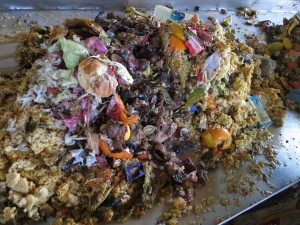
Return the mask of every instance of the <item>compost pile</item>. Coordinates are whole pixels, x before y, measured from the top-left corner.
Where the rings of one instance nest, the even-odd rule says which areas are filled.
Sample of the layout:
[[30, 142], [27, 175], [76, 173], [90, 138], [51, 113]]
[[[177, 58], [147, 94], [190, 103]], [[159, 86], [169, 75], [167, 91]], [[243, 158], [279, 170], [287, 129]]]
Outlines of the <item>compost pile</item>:
[[[171, 205], [171, 209], [163, 214], [161, 224], [176, 224], [179, 218], [193, 210], [193, 198], [199, 183], [209, 185], [208, 174], [220, 164], [229, 167], [239, 167], [244, 160], [253, 159], [254, 152], [269, 138], [267, 128], [273, 121], [281, 126], [286, 111], [279, 92], [273, 87], [272, 97], [277, 101], [263, 101], [268, 105], [276, 104], [277, 114], [269, 117], [259, 101], [260, 88], [251, 87], [253, 75], [257, 80], [261, 72], [259, 68], [260, 59], [253, 58], [253, 49], [233, 36], [215, 20], [210, 23], [203, 23], [196, 14], [191, 20], [180, 20], [181, 13], [176, 14], [174, 19], [163, 22], [157, 21], [147, 14], [129, 7], [124, 18], [111, 12], [104, 18], [98, 14], [94, 21], [77, 18], [68, 19], [61, 25], [44, 27], [36, 25], [23, 39], [23, 44], [18, 51], [18, 61], [26, 69], [24, 78], [15, 78], [1, 90], [1, 102], [0, 161], [1, 223], [7, 223], [13, 220], [19, 224], [25, 217], [37, 221], [56, 216], [55, 224], [97, 224], [102, 221], [122, 221], [143, 216], [158, 202], [165, 202]], [[18, 90], [13, 89], [18, 84]], [[5, 80], [1, 81], [4, 87]]]

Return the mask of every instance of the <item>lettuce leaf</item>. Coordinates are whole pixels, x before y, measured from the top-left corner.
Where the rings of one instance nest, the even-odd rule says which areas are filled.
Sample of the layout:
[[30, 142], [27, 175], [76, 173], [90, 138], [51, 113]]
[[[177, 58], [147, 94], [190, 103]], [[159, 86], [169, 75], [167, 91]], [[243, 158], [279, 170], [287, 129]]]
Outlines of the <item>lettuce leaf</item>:
[[56, 71], [58, 80], [58, 84], [59, 86], [67, 89], [71, 87], [72, 88], [76, 88], [78, 86], [78, 82], [76, 78], [72, 76], [71, 71], [72, 70], [68, 70], [60, 69]]
[[55, 43], [48, 48], [48, 53], [51, 53], [61, 51], [63, 52], [63, 58], [66, 65], [67, 69], [71, 69], [78, 65], [80, 61], [88, 56], [88, 50], [83, 46], [79, 44], [72, 40], [68, 40], [63, 37], [64, 38], [61, 38]]
[[203, 88], [205, 87], [200, 86], [198, 87], [197, 87], [192, 91], [194, 92], [191, 92], [189, 97], [184, 107], [187, 109], [189, 109], [190, 106], [198, 102], [204, 97], [208, 94], [207, 93], [205, 89]]
[[61, 46], [59, 41], [58, 41], [53, 44], [47, 49], [48, 53], [58, 52], [61, 51]]
[[87, 57], [88, 55], [88, 50], [83, 46], [71, 40], [68, 40], [63, 37], [64, 38], [60, 38], [58, 42], [60, 43], [61, 50], [63, 51], [63, 58], [66, 65], [67, 69], [71, 69], [78, 65], [80, 61]]

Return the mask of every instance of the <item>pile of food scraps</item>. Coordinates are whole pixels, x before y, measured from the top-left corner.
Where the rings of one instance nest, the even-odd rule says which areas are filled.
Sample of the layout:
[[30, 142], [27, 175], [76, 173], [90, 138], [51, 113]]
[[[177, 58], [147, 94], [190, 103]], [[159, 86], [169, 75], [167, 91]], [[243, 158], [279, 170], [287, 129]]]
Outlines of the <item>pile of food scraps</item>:
[[[231, 167], [239, 167], [241, 162], [254, 158], [253, 153], [269, 136], [267, 128], [273, 123], [281, 125], [286, 112], [279, 87], [272, 87], [272, 101], [261, 101], [263, 71], [259, 66], [266, 57], [253, 57], [254, 50], [225, 31], [216, 19], [206, 24], [196, 15], [184, 21], [184, 14], [173, 10], [169, 21], [160, 21], [145, 13], [128, 7], [126, 17], [121, 17], [109, 11], [105, 19], [99, 15], [93, 21], [77, 18], [67, 19], [63, 24], [54, 26], [34, 26], [28, 35], [23, 37], [23, 44], [18, 51], [18, 60], [23, 69], [11, 80], [1, 78], [1, 101], [0, 162], [1, 222], [5, 224], [13, 220], [17, 223], [27, 218], [38, 221], [51, 217], [56, 217], [54, 224], [97, 224], [103, 221], [125, 221], [131, 218], [142, 217], [156, 202], [165, 202], [171, 205], [171, 209], [163, 214], [161, 224], [176, 224], [180, 218], [194, 209], [193, 200], [196, 188], [201, 183], [208, 183], [209, 171], [221, 164]], [[263, 107], [263, 103], [280, 108], [280, 114]], [[20, 88], [13, 89], [17, 83]]]

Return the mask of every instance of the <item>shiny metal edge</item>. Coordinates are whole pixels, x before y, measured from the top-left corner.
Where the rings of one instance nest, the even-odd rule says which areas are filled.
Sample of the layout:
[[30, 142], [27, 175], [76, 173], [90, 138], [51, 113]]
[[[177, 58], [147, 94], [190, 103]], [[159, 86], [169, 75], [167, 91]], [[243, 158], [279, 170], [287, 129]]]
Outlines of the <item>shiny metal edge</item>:
[[291, 10], [296, 11], [297, 5], [300, 5], [300, 0], [243, 0], [245, 1], [237, 0], [150, 0], [108, 0], [84, 0], [86, 1], [76, 0], [65, 1], [57, 0], [43, 0], [45, 1], [37, 0], [1, 0], [0, 6], [0, 10], [39, 9], [43, 9], [47, 10], [52, 9], [85, 9], [92, 10], [90, 9], [107, 10], [121, 10], [129, 6], [130, 6], [147, 10], [152, 10], [157, 4], [166, 5], [170, 5], [179, 10], [194, 10], [195, 6], [199, 6], [200, 10], [217, 10], [223, 8], [231, 10], [241, 7], [252, 7], [259, 10], [270, 11], [291, 12]]
[[294, 186], [298, 184], [300, 184], [300, 179], [299, 177], [296, 181], [292, 182], [288, 185], [274, 193], [270, 195], [258, 202], [254, 204], [247, 208], [246, 208], [233, 216], [225, 220], [218, 224], [219, 225], [224, 225], [229, 222], [247, 212], [265, 202], [274, 197], [280, 193], [281, 193]]
[[[283, 163], [275, 169], [271, 182], [277, 186], [272, 190], [264, 183], [258, 180], [256, 185], [264, 190], [270, 190], [278, 193], [291, 186], [291, 181], [300, 179], [300, 166], [299, 162], [300, 156], [300, 141], [299, 136], [293, 136], [299, 133], [300, 129], [299, 118], [299, 114], [294, 112], [288, 112], [285, 125], [281, 128], [277, 128], [273, 130], [275, 146], [278, 146], [279, 155], [278, 158]], [[220, 181], [224, 175], [220, 169], [212, 173], [210, 177], [211, 181], [209, 185], [202, 186], [200, 195], [197, 199], [200, 203], [207, 195], [212, 195], [216, 196], [216, 201], [211, 207], [212, 211], [206, 213], [206, 214], [196, 218], [197, 222], [202, 221], [207, 225], [214, 224], [214, 219], [219, 213], [223, 213], [226, 218], [232, 219], [271, 197], [261, 196], [259, 192], [242, 199], [242, 205], [236, 207], [233, 205], [226, 209], [218, 203], [220, 198], [224, 196], [228, 197], [232, 199], [240, 197], [239, 193], [227, 195], [227, 193], [220, 192], [220, 190], [226, 190], [226, 184], [220, 184]], [[36, 20], [38, 17], [39, 23], [44, 25], [54, 23], [58, 23], [65, 18], [76, 16], [91, 18], [95, 17], [97, 9], [92, 11], [84, 10], [55, 10], [51, 12], [46, 10], [36, 11], [29, 10], [25, 13], [21, 10], [10, 10], [9, 15], [18, 18], [30, 20]], [[280, 14], [266, 10], [259, 14], [259, 20], [263, 20], [272, 18], [272, 21], [280, 24], [283, 17], [290, 18], [292, 12], [296, 10], [297, 6], [289, 3], [295, 2], [299, 3], [299, 1], [287, 1], [288, 3], [284, 7], [290, 7], [287, 13]], [[246, 33], [256, 33], [254, 26], [244, 26], [244, 18], [237, 17], [233, 17], [234, 22], [233, 29], [237, 23], [241, 26], [241, 29], [237, 29], [237, 34], [242, 35]], [[141, 223], [149, 225], [154, 225], [154, 221], [162, 210], [161, 205], [160, 208], [156, 208], [154, 213], [147, 217], [148, 220], [129, 221], [126, 225], [140, 225]], [[221, 20], [226, 15], [221, 15], [218, 11], [214, 10], [205, 12], [201, 10], [199, 13], [201, 18], [205, 18], [209, 15], [213, 15]], [[246, 173], [245, 168], [241, 168], [238, 175]], [[189, 224], [190, 217], [185, 219], [189, 221], [184, 221], [179, 224]], [[8, 25], [7, 30], [14, 28]], [[235, 15], [234, 11], [227, 14]], [[263, 155], [259, 160], [264, 160]], [[129, 4], [130, 0], [124, 3]], [[11, 19], [12, 24], [15, 19]], [[0, 33], [4, 33], [3, 28]], [[117, 11], [116, 7], [112, 10]], [[1, 1], [0, 7], [3, 6]], [[223, 223], [230, 220], [225, 220]]]

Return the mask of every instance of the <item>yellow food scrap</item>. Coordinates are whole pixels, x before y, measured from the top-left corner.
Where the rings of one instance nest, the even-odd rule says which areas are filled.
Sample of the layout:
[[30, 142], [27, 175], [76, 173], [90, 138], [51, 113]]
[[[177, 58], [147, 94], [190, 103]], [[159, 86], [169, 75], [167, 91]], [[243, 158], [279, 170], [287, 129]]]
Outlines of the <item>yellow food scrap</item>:
[[223, 25], [228, 26], [230, 26], [232, 23], [232, 16], [227, 16], [223, 21]]
[[290, 41], [291, 40], [285, 37], [282, 39], [283, 43], [283, 44], [286, 50], [290, 50], [292, 47], [292, 42]]
[[173, 204], [176, 209], [181, 210], [185, 209], [187, 205], [186, 199], [185, 201], [182, 197], [177, 197], [176, 199], [175, 197]]
[[274, 42], [268, 45], [268, 49], [271, 51], [279, 51], [283, 49], [284, 48], [284, 44], [281, 42]]
[[184, 30], [182, 26], [181, 26], [177, 23], [172, 23], [170, 26], [171, 31], [175, 37], [176, 37], [183, 41], [187, 41], [186, 40], [184, 36]]

